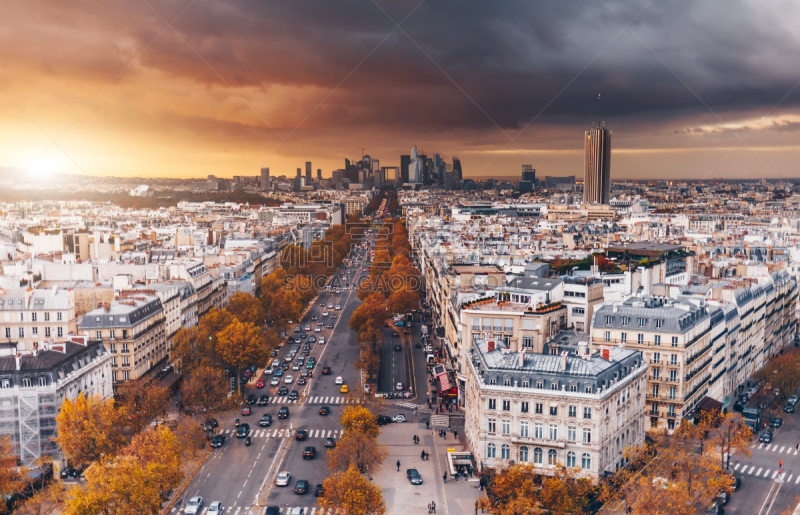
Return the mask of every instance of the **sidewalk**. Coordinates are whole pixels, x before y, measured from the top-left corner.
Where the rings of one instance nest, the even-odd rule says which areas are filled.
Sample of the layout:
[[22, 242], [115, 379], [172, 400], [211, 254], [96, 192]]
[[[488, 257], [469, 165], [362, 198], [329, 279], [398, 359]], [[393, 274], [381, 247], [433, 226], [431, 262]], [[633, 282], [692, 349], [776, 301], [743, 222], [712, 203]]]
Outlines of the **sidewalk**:
[[[460, 430], [458, 440], [454, 440], [452, 430], [448, 431], [447, 439], [438, 436], [438, 431], [443, 428], [439, 426], [432, 426], [430, 430], [425, 430], [425, 424], [417, 421], [430, 416], [427, 412], [414, 417], [411, 423], [384, 425], [379, 440], [387, 445], [388, 455], [380, 471], [372, 477], [381, 487], [389, 515], [407, 515], [411, 513], [427, 513], [428, 502], [435, 501], [438, 514], [458, 515], [474, 513], [475, 501], [484, 494], [479, 489], [478, 478], [453, 480], [448, 472], [447, 483], [443, 482], [442, 475], [447, 468], [446, 461], [447, 448], [462, 451], [468, 450]], [[417, 468], [423, 480], [423, 485], [411, 485], [406, 476], [407, 468]], [[423, 461], [420, 454], [424, 450], [429, 453], [431, 459]], [[413, 437], [416, 433], [422, 441], [417, 446], [413, 442]], [[401, 464], [399, 473], [396, 464], [398, 459]]]

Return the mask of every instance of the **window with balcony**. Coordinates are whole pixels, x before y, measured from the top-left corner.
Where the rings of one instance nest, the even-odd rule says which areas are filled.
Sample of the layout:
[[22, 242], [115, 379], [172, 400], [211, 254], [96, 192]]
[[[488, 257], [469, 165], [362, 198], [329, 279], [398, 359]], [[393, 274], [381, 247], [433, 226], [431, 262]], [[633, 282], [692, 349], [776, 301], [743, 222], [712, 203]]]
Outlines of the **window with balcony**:
[[641, 333], [640, 332], [637, 336], [637, 343], [641, 345], [642, 344], [644, 343], [644, 335]]
[[496, 399], [488, 399], [488, 409], [493, 410], [497, 409], [496, 408]]
[[577, 437], [577, 431], [576, 427], [572, 426], [569, 426], [568, 429], [567, 436], [567, 440], [571, 442], [575, 442]]
[[671, 417], [675, 417], [676, 414], [674, 405], [670, 405], [668, 408], [668, 416]]
[[576, 417], [577, 415], [577, 406], [571, 405], [569, 406], [568, 407], [568, 416], [571, 417]]
[[116, 367], [118, 366], [117, 361], [117, 357], [115, 356], [113, 357], [112, 358], [112, 367]]
[[661, 345], [661, 335], [655, 335], [654, 338], [654, 345], [659, 346]]
[[621, 342], [623, 343], [627, 343], [627, 334], [626, 332], [622, 332], [620, 335]]
[[115, 340], [115, 330], [110, 330], [109, 333], [109, 338], [113, 340], [114, 338]]
[[520, 403], [520, 408], [521, 412], [526, 413], [529, 411], [529, 403], [526, 401]]
[[112, 383], [116, 383], [117, 381], [117, 371], [112, 371]]
[[673, 365], [677, 366], [678, 362], [678, 357], [676, 354], [672, 354], [670, 357], [670, 364]]
[[669, 380], [673, 382], [677, 381], [677, 370], [670, 370], [669, 373]]
[[550, 406], [550, 415], [553, 416], [557, 416], [558, 412], [558, 407], [556, 406]]
[[122, 361], [122, 365], [124, 366], [128, 366], [130, 365], [129, 361], [129, 357], [127, 356], [123, 356]]
[[123, 343], [122, 346], [122, 352], [125, 353], [129, 352], [129, 344], [127, 343]]
[[503, 400], [502, 403], [502, 409], [505, 411], [510, 411], [511, 407], [511, 401], [509, 400]]
[[656, 352], [654, 353], [653, 354], [653, 363], [655, 364], [659, 364], [660, 362], [660, 353]]
[[102, 331], [98, 331], [100, 330], [96, 331], [96, 340], [101, 340], [102, 338]]
[[658, 397], [659, 393], [659, 385], [653, 385], [652, 388], [652, 393], [653, 397]]
[[122, 330], [122, 337], [123, 339], [127, 339], [128, 337], [128, 331], [126, 330]]
[[674, 400], [676, 397], [676, 387], [673, 386], [669, 388], [669, 399]]
[[584, 408], [583, 417], [585, 419], [591, 419], [592, 417], [592, 409], [590, 408], [586, 407]]
[[651, 372], [653, 372], [653, 380], [659, 380], [660, 378], [660, 369], [655, 369]]
[[541, 403], [535, 403], [535, 413], [540, 414], [544, 413], [543, 412], [543, 404]]
[[611, 335], [610, 331], [605, 331], [604, 335], [604, 339], [606, 342], [610, 342], [611, 340]]

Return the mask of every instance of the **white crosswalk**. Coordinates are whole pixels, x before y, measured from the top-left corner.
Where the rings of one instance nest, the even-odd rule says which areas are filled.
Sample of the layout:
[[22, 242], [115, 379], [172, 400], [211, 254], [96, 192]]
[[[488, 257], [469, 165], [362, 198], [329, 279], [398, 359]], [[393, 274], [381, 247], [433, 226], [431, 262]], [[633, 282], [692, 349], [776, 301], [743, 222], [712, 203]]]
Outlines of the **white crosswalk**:
[[430, 420], [432, 426], [449, 426], [449, 415], [431, 415]]
[[324, 405], [329, 404], [353, 404], [358, 403], [361, 401], [358, 399], [346, 397], [332, 397], [314, 396], [312, 397], [307, 397], [305, 402], [308, 404], [320, 404]]
[[796, 456], [800, 454], [800, 450], [798, 447], [786, 446], [780, 446], [776, 444], [767, 444], [761, 443], [759, 444], [753, 444], [752, 448], [760, 449], [771, 452], [782, 453], [790, 454]]
[[[238, 506], [234, 508], [225, 508], [225, 514], [229, 513], [232, 515], [256, 515], [263, 512], [264, 508], [260, 507], [248, 507]], [[326, 510], [315, 506], [310, 507], [298, 507], [304, 511], [302, 511], [303, 515], [329, 515], [333, 513], [330, 509]], [[182, 510], [178, 507], [173, 507], [170, 511], [170, 513], [177, 513]], [[288, 507], [280, 513], [291, 513], [294, 507]], [[200, 515], [206, 515], [208, 510], [207, 506], [201, 510]]]
[[[739, 473], [767, 479], [776, 479], [778, 476], [779, 470], [764, 469], [763, 467], [756, 469], [756, 466], [752, 466], [745, 464], [738, 463], [731, 466], [733, 471]], [[800, 474], [795, 475], [795, 474], [787, 472], [780, 472], [780, 480], [786, 483], [800, 484]]]
[[414, 409], [422, 408], [424, 406], [408, 402], [397, 402], [396, 405]]
[[[254, 429], [249, 431], [248, 436], [255, 438], [280, 438], [294, 436], [294, 430], [284, 429]], [[343, 435], [343, 430], [311, 429], [307, 429], [308, 433], [308, 438], [341, 438]], [[233, 437], [236, 433], [236, 429], [225, 429], [218, 432], [227, 436]]]

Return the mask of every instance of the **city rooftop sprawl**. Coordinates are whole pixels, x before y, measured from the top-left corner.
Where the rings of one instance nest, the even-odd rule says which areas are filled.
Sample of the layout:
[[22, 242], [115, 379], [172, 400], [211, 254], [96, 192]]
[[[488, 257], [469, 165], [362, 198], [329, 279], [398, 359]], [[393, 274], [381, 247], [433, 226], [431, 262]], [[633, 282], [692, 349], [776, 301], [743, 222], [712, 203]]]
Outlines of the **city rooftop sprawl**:
[[[362, 213], [383, 188], [397, 190], [398, 215], [405, 219], [413, 250], [412, 259], [423, 275], [421, 295], [433, 312], [435, 345], [444, 350], [445, 364], [435, 374], [438, 389], [457, 389], [456, 404], [465, 411], [465, 437], [476, 462], [488, 467], [526, 461], [549, 474], [559, 462], [595, 479], [626, 465], [624, 448], [643, 442], [648, 429], [672, 430], [706, 405], [732, 410], [741, 386], [769, 359], [797, 341], [797, 281], [800, 274], [800, 191], [790, 182], [623, 182], [611, 180], [611, 130], [594, 126], [585, 133], [586, 163], [583, 177], [538, 177], [532, 165], [523, 165], [516, 180], [471, 180], [463, 175], [458, 157], [424, 156], [415, 147], [393, 167], [367, 156], [324, 174], [307, 163], [293, 175], [272, 175], [267, 167], [257, 175], [132, 186], [123, 191], [129, 196], [165, 201], [160, 207], [131, 209], [106, 201], [49, 201], [0, 203], [0, 362], [0, 401], [16, 409], [2, 411], [1, 433], [11, 435], [23, 462], [32, 463], [41, 455], [57, 455], [54, 418], [62, 401], [84, 392], [111, 398], [118, 384], [142, 377], [168, 365], [172, 339], [180, 327], [192, 327], [211, 307], [223, 307], [234, 292], [255, 293], [261, 279], [280, 267], [280, 251], [289, 244], [306, 246], [355, 213]], [[246, 191], [264, 202], [173, 201], [176, 191], [204, 194]]]

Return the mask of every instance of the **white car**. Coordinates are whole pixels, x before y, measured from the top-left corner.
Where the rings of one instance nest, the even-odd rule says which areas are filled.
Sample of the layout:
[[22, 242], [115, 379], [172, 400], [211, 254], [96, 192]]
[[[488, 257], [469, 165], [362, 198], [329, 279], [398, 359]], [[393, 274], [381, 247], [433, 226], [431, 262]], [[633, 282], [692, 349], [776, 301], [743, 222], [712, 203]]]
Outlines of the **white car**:
[[321, 325], [319, 325], [315, 328], [315, 332], [319, 333], [320, 331], [321, 333]]
[[403, 389], [403, 384], [401, 382], [397, 382], [399, 383], [396, 383], [396, 387], [395, 387], [397, 391], [402, 391]]
[[201, 496], [196, 496], [189, 499], [188, 503], [185, 509], [185, 514], [190, 515], [199, 515], [200, 511], [203, 506], [203, 500]]
[[341, 306], [337, 304], [335, 307], [336, 310], [341, 310]]
[[333, 307], [333, 304], [328, 304], [328, 309], [333, 309], [334, 305]]
[[318, 344], [322, 345], [326, 343], [325, 337], [320, 337], [318, 341]]
[[329, 312], [328, 311], [324, 311], [326, 312], [323, 312], [322, 316], [324, 317], [328, 317], [329, 316]]
[[275, 376], [275, 377], [272, 378], [271, 383], [270, 381], [271, 386], [278, 386], [280, 383], [280, 377]]
[[270, 366], [266, 368], [264, 373], [267, 375], [272, 375], [274, 372], [274, 368]]
[[399, 414], [392, 418], [394, 423], [402, 423], [406, 422], [406, 419], [404, 415], [403, 414]]
[[310, 325], [306, 325], [304, 330], [307, 332], [311, 330], [311, 326]]
[[276, 486], [286, 486], [289, 484], [291, 477], [290, 473], [286, 471], [281, 471], [278, 475], [276, 479]]
[[210, 504], [208, 509], [206, 513], [206, 515], [220, 515], [223, 513], [223, 509], [222, 504], [220, 501], [215, 501]]
[[291, 384], [293, 381], [293, 376], [291, 375], [287, 375], [284, 380], [284, 383], [287, 384]]
[[338, 385], [344, 384], [343, 383], [343, 377], [341, 376], [337, 376], [335, 380], [335, 384]]

